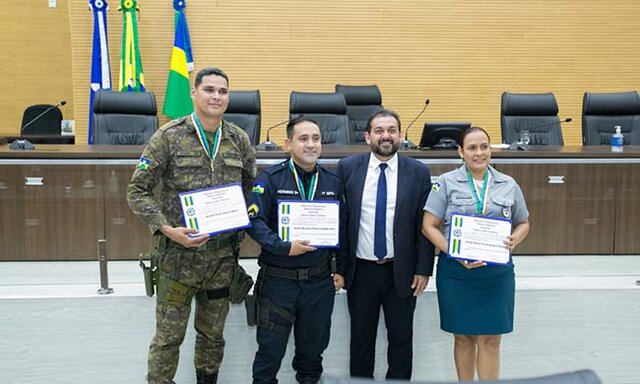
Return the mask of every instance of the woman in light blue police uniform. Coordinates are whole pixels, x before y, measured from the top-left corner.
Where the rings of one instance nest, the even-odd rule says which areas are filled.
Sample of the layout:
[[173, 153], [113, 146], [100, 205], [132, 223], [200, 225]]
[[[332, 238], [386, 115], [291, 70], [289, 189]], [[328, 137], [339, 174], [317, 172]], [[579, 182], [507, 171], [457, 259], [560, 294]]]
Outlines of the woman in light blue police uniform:
[[481, 261], [465, 261], [447, 257], [448, 237], [452, 213], [459, 213], [512, 219], [512, 234], [504, 241], [511, 251], [527, 236], [529, 229], [528, 212], [522, 191], [512, 178], [499, 172], [488, 164], [491, 158], [490, 137], [484, 129], [475, 126], [466, 130], [461, 136], [458, 152], [464, 163], [460, 168], [441, 175], [434, 185], [424, 208], [423, 233], [441, 252], [438, 261], [436, 279], [441, 325], [441, 329], [454, 335], [454, 357], [459, 381], [473, 381], [476, 369], [480, 380], [497, 380], [499, 375], [499, 358], [501, 335], [513, 331], [513, 320], [515, 285], [513, 263], [488, 265]]

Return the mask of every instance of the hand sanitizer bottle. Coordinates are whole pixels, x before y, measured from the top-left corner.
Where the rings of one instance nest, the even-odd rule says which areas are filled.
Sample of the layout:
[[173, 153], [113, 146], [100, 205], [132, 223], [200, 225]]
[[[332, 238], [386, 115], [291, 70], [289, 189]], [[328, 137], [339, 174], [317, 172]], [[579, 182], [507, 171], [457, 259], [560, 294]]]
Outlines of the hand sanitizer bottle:
[[621, 127], [619, 126], [615, 126], [615, 133], [612, 135], [611, 140], [611, 151], [614, 152], [623, 152], [623, 148], [624, 138], [623, 134], [621, 132]]

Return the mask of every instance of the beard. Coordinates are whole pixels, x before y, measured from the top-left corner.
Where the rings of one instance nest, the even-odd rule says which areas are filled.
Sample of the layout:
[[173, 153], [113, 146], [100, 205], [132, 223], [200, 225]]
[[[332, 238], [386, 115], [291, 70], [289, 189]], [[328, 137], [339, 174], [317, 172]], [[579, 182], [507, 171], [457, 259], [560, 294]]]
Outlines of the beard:
[[380, 146], [381, 142], [376, 144], [372, 142], [370, 146], [372, 151], [373, 152], [378, 155], [385, 157], [393, 156], [398, 150], [399, 148], [399, 143], [397, 142], [389, 141], [385, 141], [381, 143], [390, 143], [392, 147], [388, 148], [384, 148], [384, 149]]

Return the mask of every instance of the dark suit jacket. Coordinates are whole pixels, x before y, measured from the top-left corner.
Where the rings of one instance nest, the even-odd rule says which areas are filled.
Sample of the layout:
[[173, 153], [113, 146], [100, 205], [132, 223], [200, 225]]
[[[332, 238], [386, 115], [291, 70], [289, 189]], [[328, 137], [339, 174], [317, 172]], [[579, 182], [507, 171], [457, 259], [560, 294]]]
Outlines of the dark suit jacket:
[[[393, 228], [394, 250], [394, 274], [397, 293], [401, 297], [406, 297], [412, 294], [411, 284], [414, 274], [430, 276], [433, 272], [434, 256], [434, 246], [422, 235], [422, 228], [423, 208], [431, 188], [430, 173], [427, 166], [414, 159], [398, 154], [398, 180], [395, 215]], [[345, 195], [348, 221], [347, 226], [347, 239], [341, 239], [341, 244], [349, 257], [345, 286], [348, 290], [352, 282], [355, 269], [355, 258], [359, 231], [363, 190], [370, 156], [369, 152], [341, 159], [338, 165], [338, 174], [342, 180], [345, 187]]]

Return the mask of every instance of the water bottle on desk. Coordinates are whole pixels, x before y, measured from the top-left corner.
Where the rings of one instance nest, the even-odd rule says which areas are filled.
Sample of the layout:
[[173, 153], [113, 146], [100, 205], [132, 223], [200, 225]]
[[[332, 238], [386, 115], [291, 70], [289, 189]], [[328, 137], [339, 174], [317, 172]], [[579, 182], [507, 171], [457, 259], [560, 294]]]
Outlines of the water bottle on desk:
[[624, 138], [623, 134], [621, 132], [621, 126], [615, 126], [615, 133], [612, 135], [611, 140], [611, 151], [614, 152], [623, 152], [623, 148]]

